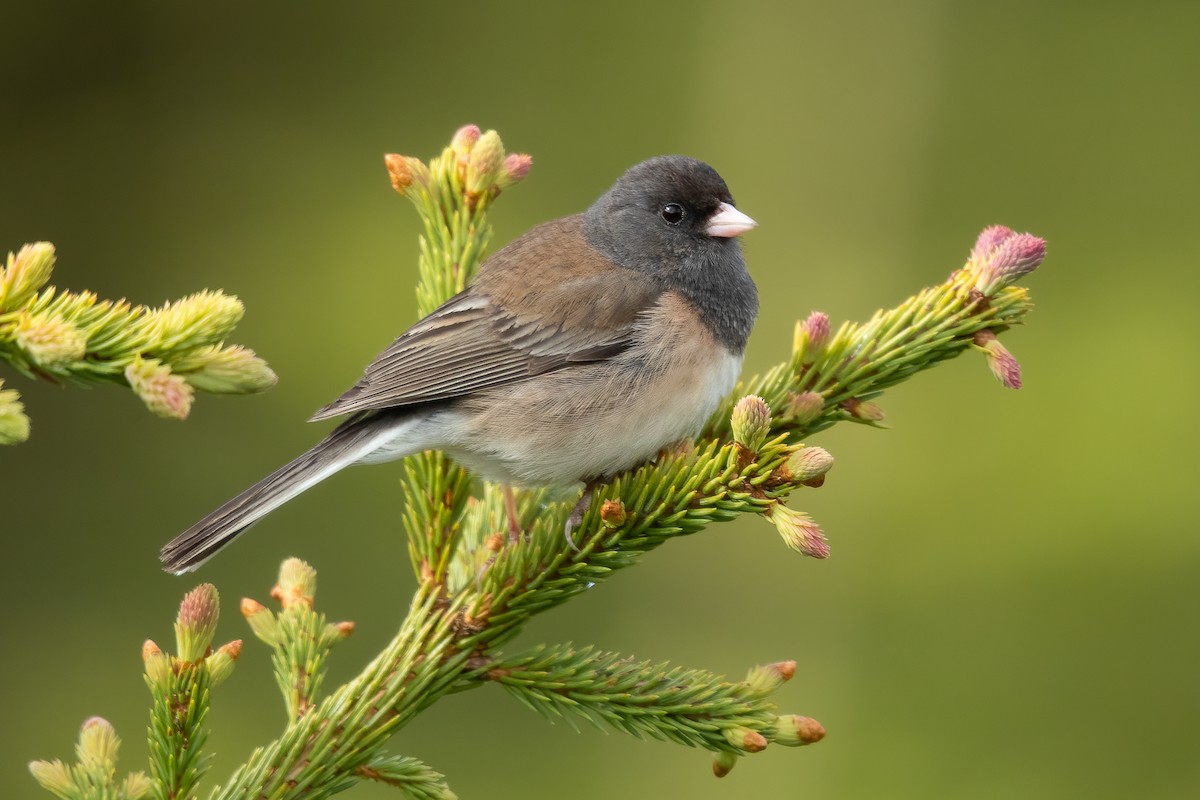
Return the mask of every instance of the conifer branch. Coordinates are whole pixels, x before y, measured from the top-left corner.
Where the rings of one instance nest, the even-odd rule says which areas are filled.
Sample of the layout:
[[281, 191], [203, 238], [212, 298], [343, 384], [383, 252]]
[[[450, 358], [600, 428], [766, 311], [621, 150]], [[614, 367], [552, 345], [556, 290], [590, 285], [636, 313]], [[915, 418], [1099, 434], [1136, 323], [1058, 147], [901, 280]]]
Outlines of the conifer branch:
[[[970, 348], [980, 352], [1003, 385], [1020, 386], [1019, 365], [997, 338], [1031, 308], [1026, 291], [1012, 284], [1042, 263], [1044, 241], [996, 226], [983, 231], [967, 263], [944, 282], [859, 325], [843, 324], [835, 334], [819, 311], [798, 323], [791, 358], [760, 377], [749, 378], [718, 410], [701, 436], [599, 486], [570, 543], [562, 534], [574, 502], [537, 489], [517, 495], [523, 540], [506, 546], [501, 492], [489, 483], [474, 497], [469, 474], [438, 452], [407, 458], [401, 483], [406, 505], [404, 523], [417, 584], [409, 611], [392, 640], [357, 677], [323, 697], [318, 694], [329, 650], [352, 629], [351, 623], [331, 624], [313, 608], [316, 571], [296, 558], [285, 562], [272, 595], [282, 606], [278, 614], [250, 599], [241, 608], [255, 634], [273, 649], [276, 674], [289, 713], [279, 738], [257, 750], [212, 797], [220, 800], [324, 798], [367, 780], [387, 783], [420, 800], [453, 798], [442, 776], [412, 758], [383, 754], [389, 737], [443, 695], [496, 683], [547, 717], [590, 721], [641, 736], [678, 742], [714, 752], [713, 773], [723, 777], [740, 758], [772, 745], [797, 746], [821, 740], [825, 730], [809, 717], [779, 713], [771, 696], [795, 671], [794, 661], [756, 667], [739, 683], [704, 671], [638, 661], [588, 647], [552, 646], [509, 655], [501, 649], [531, 618], [604, 581], [667, 542], [745, 513], [763, 516], [791, 549], [820, 560], [830, 554], [824, 531], [810, 516], [785, 504], [795, 492], [821, 486], [834, 460], [827, 451], [798, 441], [843, 420], [878, 426], [883, 414], [874, 401], [884, 389]], [[498, 195], [529, 172], [528, 156], [506, 155], [498, 135], [468, 125], [456, 134], [450, 147], [428, 164], [407, 156], [385, 157], [393, 186], [416, 205], [422, 223], [417, 304], [424, 315], [470, 282], [491, 236], [486, 213]], [[189, 797], [203, 770], [203, 725], [211, 688], [230, 673], [241, 642], [208, 652], [216, 617], [216, 591], [202, 586], [185, 601], [177, 631], [179, 657], [168, 657], [149, 641], [145, 650], [147, 679], [155, 698], [151, 729], [152, 779], [143, 777], [159, 797]], [[41, 785], [74, 800], [75, 773], [59, 761], [31, 765]], [[0, 391], [0, 420], [19, 420], [19, 401]], [[108, 766], [108, 787], [119, 787]]]
[[444, 776], [413, 757], [380, 755], [372, 759], [365, 765], [359, 768], [357, 774], [361, 779], [384, 783], [397, 788], [410, 800], [457, 800], [457, 796], [449, 789]]
[[243, 598], [241, 609], [256, 636], [272, 648], [275, 677], [284, 699], [288, 719], [298, 718], [309, 712], [315, 703], [326, 669], [326, 658], [334, 646], [352, 634], [355, 628], [354, 622], [331, 623], [313, 608], [316, 589], [316, 571], [304, 561], [292, 557], [282, 563], [277, 584], [271, 589], [271, 596], [281, 604], [281, 611], [277, 616], [255, 600]]
[[563, 719], [574, 727], [573, 718], [579, 718], [601, 727], [603, 723], [639, 738], [653, 738], [735, 755], [761, 751], [773, 740], [792, 745], [813, 743], [823, 737], [825, 731], [812, 720], [803, 741], [787, 733], [794, 717], [781, 717], [768, 696], [795, 673], [795, 662], [785, 662], [752, 669], [746, 681], [731, 682], [705, 671], [652, 663], [586, 648], [577, 651], [568, 644], [554, 647], [538, 647], [527, 653], [505, 659], [490, 668], [485, 677], [501, 685], [526, 706], [552, 720]]
[[[84, 384], [110, 382], [130, 386], [152, 412], [165, 418], [184, 419], [189, 415], [195, 389], [224, 395], [260, 392], [275, 384], [277, 376], [249, 349], [223, 343], [245, 312], [238, 298], [207, 290], [155, 309], [122, 301], [101, 301], [92, 292], [72, 293], [48, 285], [55, 259], [54, 246], [45, 242], [24, 245], [17, 254], [9, 253], [6, 266], [0, 267], [0, 358], [27, 377]], [[29, 424], [14, 393], [0, 391], [0, 444], [18, 443], [28, 437]]]

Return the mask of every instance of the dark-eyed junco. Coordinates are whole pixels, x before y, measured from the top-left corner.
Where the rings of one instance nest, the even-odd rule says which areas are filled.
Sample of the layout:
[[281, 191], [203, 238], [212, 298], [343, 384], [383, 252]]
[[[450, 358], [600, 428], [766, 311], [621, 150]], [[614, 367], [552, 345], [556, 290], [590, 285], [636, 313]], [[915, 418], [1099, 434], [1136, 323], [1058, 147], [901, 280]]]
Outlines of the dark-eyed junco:
[[660, 449], [696, 434], [737, 379], [758, 305], [756, 288], [746, 268], [737, 237], [756, 223], [735, 208], [725, 181], [709, 165], [681, 155], [650, 159], [630, 169], [584, 213], [540, 224], [486, 260], [472, 285], [410, 328], [368, 366], [362, 379], [311, 419], [350, 416], [314, 447], [217, 509], [167, 544], [159, 555], [167, 571], [192, 571], [261, 517], [338, 471], [352, 464], [385, 462], [428, 449], [441, 449], [483, 477], [516, 485], [562, 485], [609, 476], [653, 458]]

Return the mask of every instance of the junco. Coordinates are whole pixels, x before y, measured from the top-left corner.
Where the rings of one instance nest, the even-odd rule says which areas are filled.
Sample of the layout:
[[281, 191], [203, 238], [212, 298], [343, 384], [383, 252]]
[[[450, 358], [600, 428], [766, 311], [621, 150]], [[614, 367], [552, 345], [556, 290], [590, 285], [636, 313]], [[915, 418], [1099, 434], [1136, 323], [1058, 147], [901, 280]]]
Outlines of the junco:
[[663, 156], [633, 166], [584, 213], [538, 225], [486, 260], [472, 285], [410, 328], [368, 366], [362, 379], [311, 419], [349, 416], [314, 447], [209, 514], [166, 545], [159, 554], [166, 570], [177, 573], [194, 570], [266, 514], [348, 465], [389, 461], [429, 449], [441, 449], [477, 474], [510, 485], [563, 485], [607, 477], [653, 458], [660, 449], [696, 434], [737, 379], [759, 301], [736, 237], [757, 224], [735, 208], [726, 184], [710, 165], [684, 156]]

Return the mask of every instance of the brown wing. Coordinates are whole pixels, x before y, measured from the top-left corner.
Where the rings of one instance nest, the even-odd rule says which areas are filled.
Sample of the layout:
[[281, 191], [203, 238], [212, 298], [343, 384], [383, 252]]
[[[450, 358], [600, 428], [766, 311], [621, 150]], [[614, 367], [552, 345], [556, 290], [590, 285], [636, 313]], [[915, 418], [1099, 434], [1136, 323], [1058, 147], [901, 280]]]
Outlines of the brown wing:
[[313, 421], [350, 413], [460, 397], [472, 392], [518, 381], [573, 364], [607, 360], [632, 344], [638, 316], [656, 302], [662, 292], [640, 273], [617, 267], [586, 245], [576, 216], [539, 226], [494, 255], [483, 266], [475, 283], [405, 332], [366, 368], [363, 378], [337, 400], [315, 413]]

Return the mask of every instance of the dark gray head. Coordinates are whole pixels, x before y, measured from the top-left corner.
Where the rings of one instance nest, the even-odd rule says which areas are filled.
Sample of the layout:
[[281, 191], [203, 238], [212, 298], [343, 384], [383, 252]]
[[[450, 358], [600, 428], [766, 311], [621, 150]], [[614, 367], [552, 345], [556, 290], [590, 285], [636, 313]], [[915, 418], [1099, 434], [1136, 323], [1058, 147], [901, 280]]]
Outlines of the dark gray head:
[[645, 161], [628, 170], [584, 215], [584, 232], [590, 244], [621, 266], [648, 274], [666, 289], [680, 292], [699, 309], [704, 322], [718, 339], [736, 354], [743, 351], [757, 312], [757, 292], [745, 266], [737, 236], [755, 226], [754, 221], [737, 210], [725, 182], [713, 168], [703, 162], [683, 156], [662, 156]]

